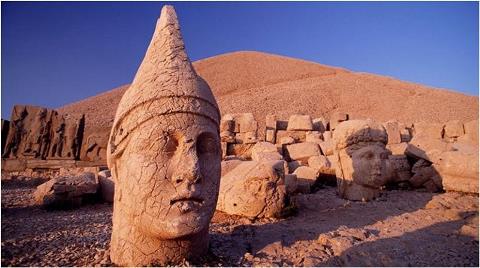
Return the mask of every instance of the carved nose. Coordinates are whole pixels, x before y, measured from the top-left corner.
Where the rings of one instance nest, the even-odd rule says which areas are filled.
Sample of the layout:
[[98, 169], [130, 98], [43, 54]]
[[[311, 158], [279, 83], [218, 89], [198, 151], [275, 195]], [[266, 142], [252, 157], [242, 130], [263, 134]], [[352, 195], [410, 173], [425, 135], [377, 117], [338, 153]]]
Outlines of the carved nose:
[[180, 159], [179, 163], [172, 177], [172, 180], [175, 185], [178, 185], [186, 182], [191, 185], [199, 182], [201, 177], [200, 172], [198, 157], [193, 153], [189, 153]]

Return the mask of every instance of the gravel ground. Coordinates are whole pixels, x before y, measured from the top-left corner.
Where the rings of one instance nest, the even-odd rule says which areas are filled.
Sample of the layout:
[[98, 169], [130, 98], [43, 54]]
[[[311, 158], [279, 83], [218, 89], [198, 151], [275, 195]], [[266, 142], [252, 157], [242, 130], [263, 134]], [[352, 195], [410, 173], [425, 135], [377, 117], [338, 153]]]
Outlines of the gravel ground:
[[[294, 214], [282, 220], [252, 220], [217, 212], [214, 216], [210, 230], [211, 235], [210, 252], [202, 261], [192, 265], [225, 266], [474, 266], [478, 267], [478, 196], [455, 193], [435, 194], [411, 191], [388, 191], [378, 200], [366, 203], [345, 201], [336, 197], [334, 188], [328, 187], [313, 194], [297, 196], [293, 199], [298, 208]], [[1, 229], [2, 245], [2, 266], [109, 266], [108, 247], [111, 231], [112, 204], [95, 204], [68, 211], [47, 211], [31, 203], [34, 185], [2, 185]], [[186, 266], [193, 264], [185, 262]]]

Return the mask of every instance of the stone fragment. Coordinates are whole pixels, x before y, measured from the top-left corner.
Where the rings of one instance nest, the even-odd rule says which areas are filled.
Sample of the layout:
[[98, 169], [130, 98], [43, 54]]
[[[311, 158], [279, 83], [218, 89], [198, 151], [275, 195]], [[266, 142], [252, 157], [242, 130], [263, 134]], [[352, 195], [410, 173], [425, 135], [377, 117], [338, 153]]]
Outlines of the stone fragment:
[[276, 134], [276, 139], [277, 141], [281, 141], [283, 137], [290, 137], [294, 139], [296, 143], [297, 142], [304, 142], [306, 139], [306, 131], [294, 131], [282, 130], [278, 130]]
[[253, 146], [251, 150], [252, 157], [253, 159], [254, 155], [262, 152], [274, 152], [278, 153], [277, 147], [273, 144], [268, 142], [258, 142]]
[[283, 145], [287, 145], [294, 144], [295, 142], [295, 141], [292, 137], [288, 136], [286, 137], [282, 137], [280, 141], [280, 144]]
[[312, 156], [321, 155], [321, 152], [319, 146], [315, 143], [305, 142], [303, 143], [299, 143], [288, 145], [286, 147], [287, 154], [290, 159], [293, 160], [298, 160], [307, 162], [310, 157]]
[[230, 214], [243, 216], [253, 218], [270, 218], [279, 216], [285, 205], [284, 201], [286, 193], [283, 161], [266, 161], [262, 162], [250, 161], [244, 161], [239, 165], [224, 176], [222, 176], [217, 206], [217, 210]]
[[103, 170], [105, 171], [100, 171], [98, 174], [98, 179], [101, 193], [102, 197], [103, 200], [110, 203], [113, 203], [114, 197], [114, 193], [115, 185], [113, 179], [109, 170]]
[[289, 161], [291, 162], [286, 162], [288, 163], [288, 167], [289, 173], [293, 173], [298, 167], [302, 166], [302, 163], [299, 161]]
[[241, 114], [236, 114], [234, 115], [235, 121], [239, 126], [239, 132], [242, 133], [252, 132], [256, 134], [258, 129], [258, 124], [254, 117], [252, 113], [243, 113]]
[[220, 137], [222, 142], [225, 142], [232, 143], [236, 142], [236, 136], [234, 132], [226, 131], [222, 131], [224, 132], [220, 132]]
[[306, 134], [306, 142], [311, 142], [319, 144], [319, 143], [323, 142], [323, 139], [322, 134], [318, 131], [308, 131]]
[[383, 126], [371, 120], [353, 120], [340, 123], [335, 130], [333, 138], [335, 146], [334, 153], [336, 159], [338, 159], [336, 171], [338, 194], [342, 197], [351, 200], [362, 200], [367, 201], [379, 196], [381, 187], [385, 185], [389, 179], [388, 158], [389, 154], [385, 147], [387, 140], [387, 134]]
[[464, 135], [464, 128], [463, 123], [458, 120], [451, 120], [446, 123], [444, 129], [444, 134], [445, 138], [450, 138], [448, 139], [457, 138]]
[[221, 162], [221, 175], [223, 176], [225, 175], [242, 163], [243, 161], [236, 159], [232, 159], [234, 160], [226, 160]]
[[401, 128], [400, 131], [401, 142], [403, 143], [404, 142], [409, 142], [411, 139], [412, 138], [411, 133], [409, 130], [410, 129], [405, 128]]
[[75, 176], [65, 176], [52, 179], [38, 186], [34, 194], [35, 204], [42, 205], [48, 208], [55, 208], [65, 209], [78, 207], [85, 202], [92, 201], [98, 189], [98, 181], [93, 173], [88, 172]]
[[383, 125], [387, 132], [388, 138], [388, 143], [386, 144], [397, 144], [401, 142], [401, 136], [400, 132], [399, 123], [396, 121], [389, 121], [383, 124]]
[[297, 130], [306, 131], [313, 130], [313, 126], [311, 117], [308, 115], [300, 115], [296, 114], [298, 115], [291, 115], [288, 122], [287, 130], [288, 130], [299, 131]]
[[[230, 132], [234, 133], [235, 131], [235, 122], [232, 117], [232, 119], [225, 119], [225, 117], [224, 116], [220, 122], [220, 132]], [[228, 117], [231, 118], [231, 116]]]
[[[130, 86], [123, 95], [118, 105], [108, 144], [107, 161], [116, 185], [114, 199], [112, 235], [110, 243], [110, 259], [115, 266], [157, 266], [176, 265], [205, 256], [208, 250], [209, 239], [208, 233], [210, 221], [215, 210], [219, 190], [221, 170], [220, 111], [210, 88], [203, 78], [197, 75], [186, 53], [175, 11], [172, 6], [164, 6], [144, 58]], [[252, 130], [249, 124], [242, 121], [240, 125], [240, 131], [247, 132]]]
[[334, 150], [333, 141], [331, 140], [326, 141], [320, 142], [319, 146], [320, 146], [322, 153], [327, 156], [329, 155], [333, 155], [333, 148]]
[[277, 123], [276, 116], [270, 114], [266, 116], [266, 130], [276, 130], [277, 128]]
[[251, 150], [255, 144], [251, 143], [247, 144], [228, 144], [227, 147], [227, 155], [233, 155], [245, 160], [250, 159], [251, 159]]
[[418, 188], [423, 186], [427, 181], [432, 180], [436, 180], [435, 176], [439, 176], [439, 175], [436, 170], [432, 167], [430, 162], [426, 161], [427, 160], [420, 159], [413, 165], [412, 170], [413, 175], [410, 179], [409, 181], [411, 185], [415, 188]]
[[271, 129], [267, 129], [265, 132], [265, 141], [267, 142], [274, 143], [275, 145], [276, 141], [276, 131]]
[[335, 130], [336, 126], [340, 123], [349, 119], [349, 115], [345, 113], [338, 112], [334, 112], [336, 113], [333, 113], [330, 119], [329, 126], [329, 130], [331, 131]]

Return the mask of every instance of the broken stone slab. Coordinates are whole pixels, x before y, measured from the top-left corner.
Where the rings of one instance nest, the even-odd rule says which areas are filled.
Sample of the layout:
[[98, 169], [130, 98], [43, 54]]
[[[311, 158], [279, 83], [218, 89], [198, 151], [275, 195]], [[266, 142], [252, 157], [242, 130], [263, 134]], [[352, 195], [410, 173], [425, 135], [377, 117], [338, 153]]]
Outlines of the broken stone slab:
[[318, 155], [320, 156], [313, 156], [308, 159], [308, 166], [316, 171], [317, 171], [318, 174], [330, 174], [331, 172], [331, 164], [327, 157], [323, 155]]
[[386, 144], [397, 144], [401, 142], [401, 136], [400, 132], [399, 123], [396, 121], [391, 120], [384, 123], [383, 125], [387, 132], [388, 138], [388, 143]]
[[276, 130], [277, 128], [277, 123], [276, 116], [271, 114], [270, 114], [266, 116], [266, 130]]
[[283, 145], [287, 145], [294, 144], [295, 142], [294, 138], [293, 138], [289, 136], [285, 137], [282, 137], [280, 140], [279, 144]]
[[411, 140], [412, 136], [410, 130], [406, 128], [401, 128], [400, 131], [401, 142], [403, 143], [404, 142], [409, 142]]
[[255, 144], [229, 144], [231, 143], [227, 144], [227, 156], [232, 155], [239, 157], [241, 159], [246, 160], [251, 159], [251, 150]]
[[310, 157], [312, 156], [321, 155], [321, 152], [319, 147], [318, 144], [309, 142], [305, 142], [303, 143], [299, 143], [288, 145], [286, 147], [287, 154], [290, 160], [297, 160], [307, 162]]
[[285, 199], [286, 191], [285, 182], [284, 161], [266, 161], [262, 162], [252, 161], [244, 161], [222, 177], [220, 185], [220, 191], [217, 205], [217, 209], [228, 214], [237, 215], [253, 218], [269, 218], [278, 217], [285, 207]]
[[276, 131], [272, 129], [267, 129], [265, 132], [265, 141], [267, 142], [274, 143], [275, 145], [276, 141]]
[[293, 174], [297, 175], [297, 190], [302, 193], [309, 193], [312, 186], [313, 186], [317, 179], [319, 174], [316, 170], [310, 167], [304, 166], [300, 166], [295, 170]]
[[313, 126], [312, 121], [310, 115], [301, 115], [295, 114], [297, 115], [291, 115], [288, 121], [288, 123], [287, 130], [296, 131], [300, 130], [303, 131], [308, 131], [313, 130]]
[[88, 201], [93, 201], [95, 195], [99, 187], [98, 181], [94, 173], [86, 172], [76, 176], [65, 176], [52, 179], [38, 186], [34, 194], [34, 199], [36, 204], [45, 206], [46, 208], [63, 209], [75, 208]]
[[[412, 186], [412, 187], [417, 188], [423, 187], [425, 183], [426, 183], [431, 180], [432, 181], [441, 181], [441, 179], [438, 173], [435, 168], [431, 165], [431, 163], [423, 159], [420, 159], [413, 165], [412, 170], [413, 175], [410, 179], [409, 181]], [[435, 189], [436, 192], [439, 189]], [[431, 189], [431, 184], [429, 185]]]
[[311, 142], [319, 144], [319, 143], [323, 142], [323, 138], [322, 134], [318, 131], [308, 131], [306, 134], [306, 142]]
[[100, 189], [101, 194], [104, 201], [111, 203], [113, 203], [114, 198], [114, 194], [115, 184], [111, 175], [111, 172], [108, 170], [103, 170], [98, 173], [98, 178]]
[[256, 161], [273, 160], [282, 160], [283, 158], [281, 154], [279, 153], [277, 148], [274, 144], [267, 142], [257, 142], [253, 147], [251, 151], [252, 159], [252, 160]]

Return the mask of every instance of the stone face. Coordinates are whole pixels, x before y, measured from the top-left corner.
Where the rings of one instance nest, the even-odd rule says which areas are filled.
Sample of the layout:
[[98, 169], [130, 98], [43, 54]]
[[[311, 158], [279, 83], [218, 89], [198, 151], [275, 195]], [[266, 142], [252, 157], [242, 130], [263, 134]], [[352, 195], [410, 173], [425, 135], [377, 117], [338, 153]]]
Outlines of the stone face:
[[296, 131], [300, 130], [305, 131], [313, 130], [313, 126], [311, 117], [308, 115], [291, 115], [288, 122], [287, 130], [291, 130]]
[[98, 186], [98, 182], [94, 174], [90, 172], [86, 172], [77, 176], [69, 177], [58, 177], [38, 186], [34, 194], [35, 203], [50, 208], [72, 208], [80, 206], [84, 202], [92, 198], [97, 192]]
[[[164, 6], [153, 36], [144, 58], [132, 83], [123, 96], [118, 106], [108, 145], [107, 156], [108, 164], [115, 182], [115, 187], [112, 235], [110, 247], [110, 256], [113, 263], [120, 266], [161, 266], [179, 263], [186, 259], [194, 259], [202, 256], [208, 251], [208, 234], [209, 224], [215, 210], [220, 182], [221, 168], [221, 152], [219, 130], [220, 126], [220, 113], [214, 97], [207, 83], [197, 75], [186, 53], [175, 11], [172, 6]], [[241, 124], [239, 128], [249, 128]]]
[[335, 146], [335, 157], [338, 161], [336, 170], [338, 194], [342, 197], [351, 200], [369, 200], [378, 196], [382, 186], [386, 184], [389, 175], [388, 164], [388, 152], [385, 147], [387, 140], [387, 134], [383, 126], [370, 120], [353, 120], [340, 123], [335, 130], [333, 139]]
[[457, 138], [463, 135], [464, 135], [464, 128], [463, 123], [458, 120], [451, 120], [446, 123], [444, 129], [444, 136], [447, 138]]
[[244, 216], [252, 218], [268, 218], [277, 217], [285, 207], [284, 201], [286, 193], [285, 180], [284, 161], [265, 161], [261, 162], [253, 161], [244, 161], [239, 165], [228, 173], [222, 176], [219, 197], [216, 209], [230, 214]]
[[387, 132], [388, 138], [388, 144], [397, 144], [401, 142], [401, 136], [400, 132], [399, 123], [396, 121], [389, 121], [383, 124], [383, 125]]
[[292, 160], [308, 161], [308, 159], [312, 156], [316, 156], [321, 155], [321, 152], [319, 147], [318, 144], [314, 143], [305, 142], [303, 143], [299, 143], [288, 145], [286, 146], [286, 150], [289, 158]]

